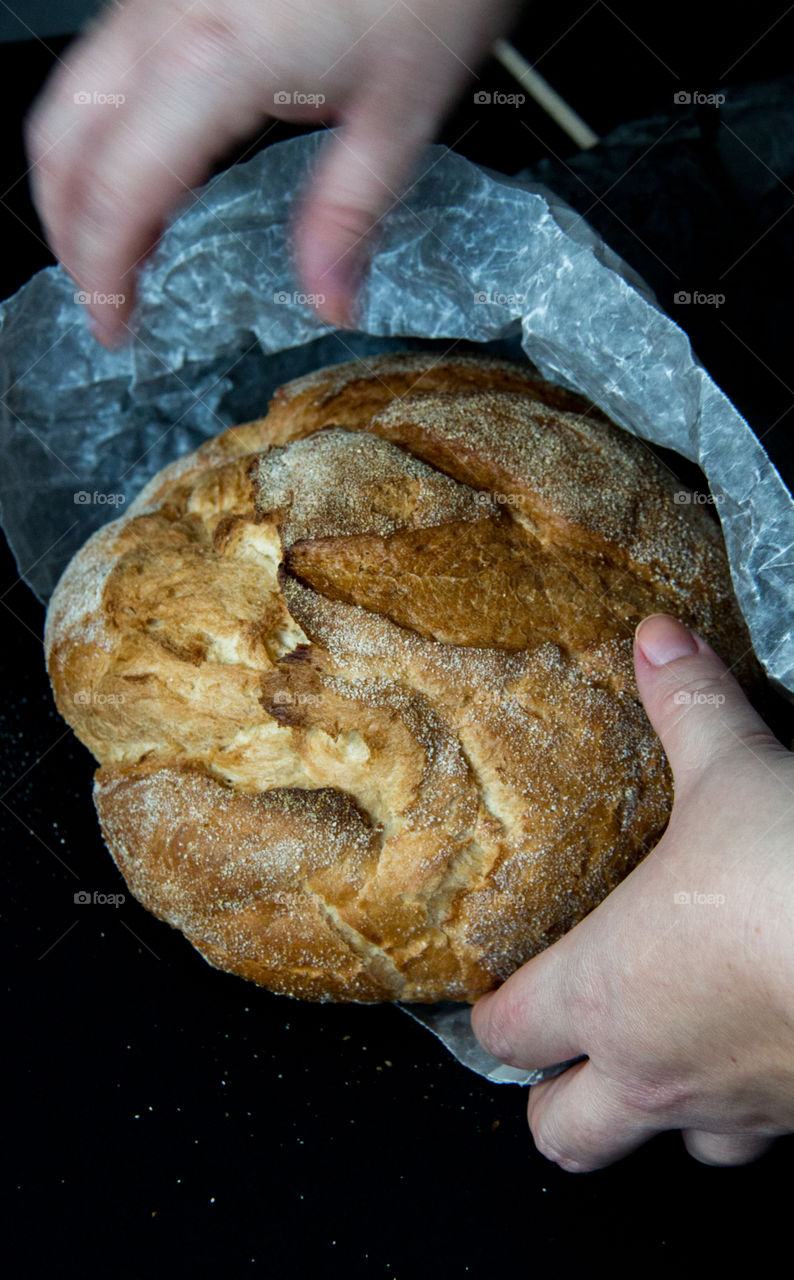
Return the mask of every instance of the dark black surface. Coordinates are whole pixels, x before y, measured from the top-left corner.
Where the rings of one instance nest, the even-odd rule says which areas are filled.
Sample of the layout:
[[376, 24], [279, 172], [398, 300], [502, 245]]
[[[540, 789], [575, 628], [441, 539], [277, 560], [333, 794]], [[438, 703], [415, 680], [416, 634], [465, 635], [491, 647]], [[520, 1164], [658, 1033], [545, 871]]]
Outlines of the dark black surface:
[[[566, 1175], [534, 1152], [525, 1122], [525, 1090], [488, 1086], [455, 1062], [428, 1034], [395, 1009], [303, 1005], [275, 997], [208, 967], [183, 939], [126, 897], [122, 905], [74, 903], [75, 892], [127, 893], [99, 837], [90, 801], [92, 761], [53, 709], [39, 646], [43, 614], [4, 550], [0, 591], [3, 644], [0, 813], [9, 958], [5, 1053], [9, 1230], [4, 1253], [14, 1276], [120, 1277], [322, 1273], [390, 1277], [570, 1273], [583, 1266], [693, 1268], [732, 1260], [739, 1242], [787, 1246], [791, 1140], [782, 1140], [762, 1162], [739, 1170], [709, 1170], [687, 1157], [677, 1135], [664, 1135], [611, 1169], [588, 1175]], [[705, 252], [716, 274], [780, 217], [748, 257], [730, 308], [737, 344], [712, 308], [688, 312], [686, 324], [706, 365], [762, 434], [793, 405], [789, 374], [792, 174], [784, 151], [763, 152], [775, 139], [744, 135], [759, 155], [733, 187], [698, 163], [712, 144], [671, 137], [659, 168], [647, 156], [595, 208], [591, 220], [663, 293], [669, 285], [636, 247], [635, 232], [694, 289]], [[633, 37], [600, 2], [565, 36], [558, 38], [587, 4], [531, 13], [516, 37], [529, 58], [560, 39], [539, 67], [602, 134], [646, 114], [670, 121], [670, 94], [679, 87], [709, 89], [774, 18], [757, 11], [720, 25], [721, 40], [693, 34], [688, 9], [672, 7], [660, 31], [658, 11], [611, 6], [642, 38]], [[34, 43], [0, 48], [6, 144], [0, 212], [4, 296], [48, 261], [33, 222], [16, 136], [21, 116], [53, 57]], [[495, 118], [464, 103], [445, 126], [444, 140], [483, 164], [512, 171], [547, 157], [548, 181], [576, 205], [577, 178], [568, 172], [572, 149], [532, 108]], [[790, 14], [722, 81], [765, 80], [773, 108], [780, 97], [770, 80], [792, 71]], [[573, 166], [602, 197], [612, 181], [609, 150], [595, 168]], [[778, 424], [766, 439], [791, 483], [789, 429]], [[681, 222], [671, 229], [657, 211], [672, 182]], [[490, 65], [481, 83], [508, 88], [501, 69]], [[708, 114], [696, 126], [705, 139], [717, 124]], [[726, 214], [718, 235], [710, 235], [715, 209]], [[290, 132], [275, 125], [267, 141]]]

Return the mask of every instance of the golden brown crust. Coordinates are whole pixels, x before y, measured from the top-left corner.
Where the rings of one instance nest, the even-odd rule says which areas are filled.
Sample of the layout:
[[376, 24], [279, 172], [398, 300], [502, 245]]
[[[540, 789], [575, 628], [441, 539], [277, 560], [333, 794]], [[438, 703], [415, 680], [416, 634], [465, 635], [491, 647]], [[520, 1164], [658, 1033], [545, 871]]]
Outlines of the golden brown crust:
[[155, 477], [124, 518], [100, 530], [70, 564], [52, 600], [47, 622], [48, 665], [58, 706], [100, 762], [94, 795], [106, 841], [136, 897], [184, 933], [210, 962], [295, 997], [338, 1000], [473, 1000], [583, 917], [659, 838], [669, 814], [672, 786], [664, 755], [637, 698], [630, 641], [638, 619], [659, 609], [676, 614], [708, 638], [728, 662], [747, 667], [748, 638], [732, 594], [719, 528], [699, 506], [674, 502], [679, 485], [645, 447], [578, 398], [502, 361], [398, 355], [325, 369], [278, 390], [267, 418], [228, 431]]

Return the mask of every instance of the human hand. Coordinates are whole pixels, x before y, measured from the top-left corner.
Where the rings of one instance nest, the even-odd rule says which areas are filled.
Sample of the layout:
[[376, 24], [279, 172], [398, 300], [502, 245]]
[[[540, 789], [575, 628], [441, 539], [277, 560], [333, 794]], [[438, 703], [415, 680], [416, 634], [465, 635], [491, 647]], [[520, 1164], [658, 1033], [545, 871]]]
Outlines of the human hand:
[[365, 264], [365, 248], [379, 218], [407, 184], [421, 147], [431, 140], [446, 109], [507, 22], [518, 0], [410, 0], [337, 0], [320, 5], [306, 0], [118, 0], [63, 56], [31, 114], [26, 130], [34, 199], [52, 249], [85, 294], [97, 338], [111, 347], [121, 340], [134, 303], [136, 270], [156, 244], [166, 220], [232, 145], [252, 136], [269, 116], [300, 123], [331, 122], [342, 128], [326, 147], [301, 201], [295, 232], [298, 269], [307, 293], [325, 297], [319, 310], [328, 323], [349, 323], [356, 288]]
[[587, 1054], [587, 1060], [529, 1090], [528, 1121], [538, 1150], [568, 1171], [590, 1171], [615, 1162], [661, 1130], [681, 1129], [688, 1151], [704, 1164], [737, 1165], [759, 1157], [775, 1136], [794, 1130], [794, 759], [769, 732], [713, 650], [674, 621], [658, 615], [641, 623], [635, 642], [636, 677], [646, 710], [664, 746], [674, 774], [675, 800], [669, 827], [654, 851], [583, 922], [474, 1005], [471, 1026], [486, 1050], [512, 1065], [531, 1069]]

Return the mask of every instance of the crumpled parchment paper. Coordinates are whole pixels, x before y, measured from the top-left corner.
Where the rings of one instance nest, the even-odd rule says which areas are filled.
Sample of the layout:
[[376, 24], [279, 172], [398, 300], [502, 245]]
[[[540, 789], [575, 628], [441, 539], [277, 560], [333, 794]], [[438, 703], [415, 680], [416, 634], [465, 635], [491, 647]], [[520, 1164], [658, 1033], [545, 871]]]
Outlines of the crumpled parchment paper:
[[[427, 149], [421, 177], [387, 217], [366, 286], [358, 333], [334, 331], [318, 321], [291, 272], [290, 232], [295, 196], [325, 139], [320, 131], [272, 147], [210, 181], [169, 229], [144, 275], [136, 341], [121, 353], [106, 353], [94, 343], [75, 298], [75, 287], [60, 267], [42, 271], [0, 308], [0, 514], [23, 577], [45, 601], [70, 557], [96, 527], [117, 515], [159, 468], [226, 427], [261, 415], [279, 383], [325, 364], [435, 341], [440, 355], [463, 338], [507, 354], [524, 352], [545, 377], [581, 392], [627, 429], [700, 464], [723, 525], [735, 588], [759, 657], [773, 681], [794, 693], [794, 638], [790, 603], [794, 578], [794, 503], [751, 429], [694, 358], [687, 337], [658, 307], [647, 288], [574, 212], [545, 189], [483, 169], [439, 146]], [[460, 1061], [494, 1082], [533, 1083], [570, 1065], [518, 1072], [489, 1058], [473, 1039], [466, 1005], [402, 1008], [441, 1039]]]

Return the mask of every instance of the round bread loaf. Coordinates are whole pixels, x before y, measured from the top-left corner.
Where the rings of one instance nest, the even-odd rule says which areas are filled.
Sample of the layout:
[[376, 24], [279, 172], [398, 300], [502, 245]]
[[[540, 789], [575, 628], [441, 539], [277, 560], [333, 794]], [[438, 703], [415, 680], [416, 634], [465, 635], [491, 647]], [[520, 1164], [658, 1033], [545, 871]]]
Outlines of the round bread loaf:
[[577, 397], [532, 377], [527, 367], [467, 356], [392, 355], [328, 368], [280, 388], [265, 418], [230, 430], [159, 473], [122, 518], [99, 530], [68, 566], [49, 606], [46, 637], [49, 671], [59, 709], [98, 760], [94, 799], [106, 842], [134, 896], [184, 934], [210, 963], [283, 993], [312, 1000], [401, 1001], [474, 1000], [579, 921], [658, 841], [671, 811], [672, 783], [663, 751], [639, 701], [632, 668], [633, 628], [648, 613], [671, 612], [705, 636], [730, 665], [748, 661], [749, 640], [734, 598], [719, 526], [699, 505], [680, 501], [682, 486], [645, 446]]

